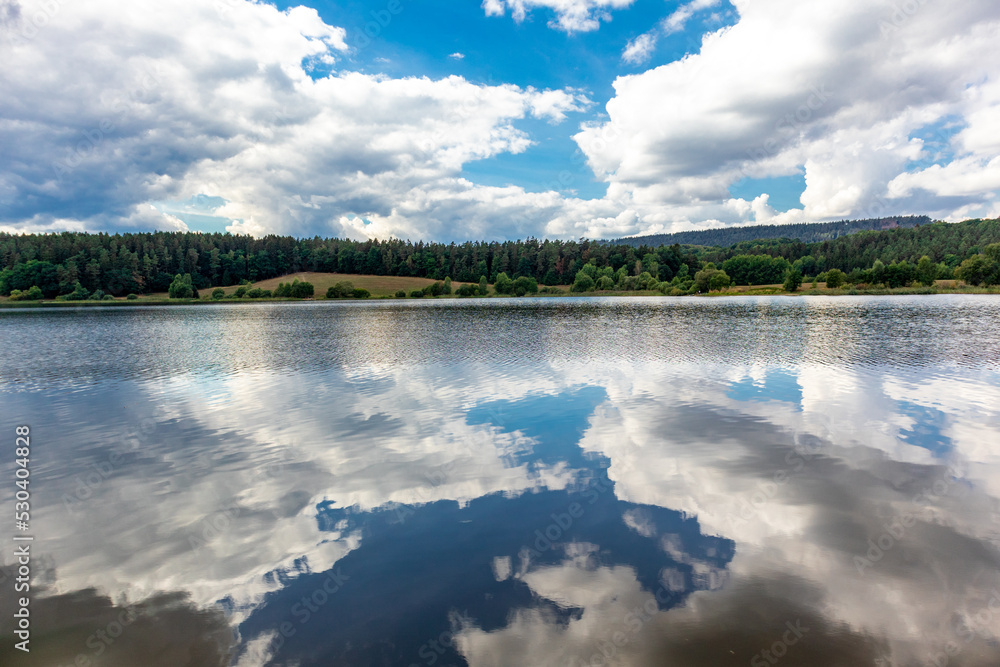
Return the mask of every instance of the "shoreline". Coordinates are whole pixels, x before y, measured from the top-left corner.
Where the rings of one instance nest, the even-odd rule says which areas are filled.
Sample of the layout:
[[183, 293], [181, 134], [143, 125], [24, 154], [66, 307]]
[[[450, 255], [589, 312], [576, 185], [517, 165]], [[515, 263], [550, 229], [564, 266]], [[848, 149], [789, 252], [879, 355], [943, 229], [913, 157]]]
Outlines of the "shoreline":
[[142, 298], [130, 300], [118, 298], [112, 301], [59, 301], [55, 300], [21, 301], [0, 300], [0, 309], [50, 308], [143, 307], [159, 306], [220, 305], [244, 305], [264, 303], [340, 303], [392, 301], [397, 302], [452, 300], [468, 301], [502, 299], [589, 298], [627, 297], [656, 297], [680, 299], [691, 298], [786, 296], [794, 297], [813, 296], [839, 297], [844, 296], [921, 296], [944, 295], [1000, 295], [1000, 286], [992, 288], [969, 287], [955, 288], [922, 287], [863, 289], [850, 288], [833, 290], [823, 288], [803, 289], [793, 292], [772, 288], [758, 288], [742, 286], [746, 289], [671, 296], [649, 291], [621, 292], [572, 292], [531, 294], [522, 297], [492, 294], [488, 296], [460, 297], [453, 294], [434, 297], [415, 298], [379, 297], [363, 299], [337, 299], [315, 298], [305, 299], [283, 298], [238, 298], [214, 299], [208, 298], [190, 299]]

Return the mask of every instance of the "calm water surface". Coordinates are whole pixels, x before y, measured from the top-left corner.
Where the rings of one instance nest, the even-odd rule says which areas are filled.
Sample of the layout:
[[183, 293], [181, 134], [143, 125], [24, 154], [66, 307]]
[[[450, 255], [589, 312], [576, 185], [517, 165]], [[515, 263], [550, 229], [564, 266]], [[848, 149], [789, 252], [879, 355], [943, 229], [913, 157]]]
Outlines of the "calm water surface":
[[11, 648], [13, 526], [3, 529], [2, 665], [191, 666], [472, 665], [952, 665], [997, 667], [1000, 652], [1000, 299], [940, 296], [875, 298], [559, 299], [0, 311], [0, 414], [7, 454], [0, 461], [2, 508], [14, 506], [13, 425], [32, 427], [33, 633], [29, 656]]

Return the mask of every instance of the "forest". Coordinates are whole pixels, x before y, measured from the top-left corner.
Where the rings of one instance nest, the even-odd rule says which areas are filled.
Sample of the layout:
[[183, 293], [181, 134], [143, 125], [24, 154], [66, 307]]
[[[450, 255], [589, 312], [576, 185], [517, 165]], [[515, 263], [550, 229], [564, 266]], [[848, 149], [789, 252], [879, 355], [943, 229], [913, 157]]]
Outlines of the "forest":
[[113, 296], [167, 292], [178, 276], [190, 276], [191, 291], [277, 277], [302, 271], [419, 277], [473, 283], [529, 278], [544, 286], [574, 284], [579, 292], [591, 282], [591, 289], [650, 289], [650, 285], [668, 283], [688, 289], [698, 272], [715, 271], [713, 284], [779, 284], [791, 270], [808, 279], [837, 269], [859, 283], [883, 278], [882, 283], [916, 280], [917, 265], [931, 263], [938, 278], [954, 277], [965, 261], [970, 267], [964, 274], [972, 284], [1000, 283], [999, 247], [1000, 220], [972, 220], [958, 223], [936, 223], [861, 232], [813, 243], [785, 238], [743, 241], [728, 247], [680, 245], [635, 246], [588, 240], [564, 241], [530, 239], [504, 242], [428, 243], [393, 239], [364, 241], [278, 236], [257, 237], [186, 232], [13, 234], [0, 233], [0, 295], [25, 294], [34, 287], [46, 298], [96, 292]]
[[819, 223], [803, 223], [783, 225], [757, 225], [741, 226], [622, 238], [609, 242], [613, 245], [652, 246], [679, 244], [728, 247], [738, 243], [763, 239], [786, 238], [811, 243], [832, 239], [862, 231], [883, 230], [901, 227], [908, 228], [932, 223], [928, 216], [899, 216], [894, 217]]

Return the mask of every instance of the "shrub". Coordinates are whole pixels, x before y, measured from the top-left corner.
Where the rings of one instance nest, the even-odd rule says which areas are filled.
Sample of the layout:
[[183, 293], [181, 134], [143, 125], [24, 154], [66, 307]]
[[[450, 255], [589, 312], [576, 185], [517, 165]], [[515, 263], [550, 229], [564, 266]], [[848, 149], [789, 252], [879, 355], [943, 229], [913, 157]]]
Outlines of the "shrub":
[[406, 294], [405, 290], [400, 290], [396, 291], [395, 296], [397, 298], [405, 298]]
[[98, 289], [89, 295], [89, 299], [97, 301], [103, 300], [105, 294], [102, 290]]
[[930, 286], [934, 284], [937, 279], [939, 274], [939, 270], [937, 265], [933, 263], [929, 257], [925, 255], [920, 258], [915, 271], [917, 280], [922, 284], [926, 286]]
[[[192, 282], [191, 274], [177, 274], [168, 289], [169, 298], [197, 298], [197, 292], [194, 288]], [[91, 298], [97, 298], [92, 295]]]
[[246, 294], [247, 298], [255, 299], [264, 298], [264, 289], [257, 287], [255, 287], [248, 290]]
[[342, 281], [328, 288], [326, 295], [326, 299], [333, 299], [348, 298], [352, 296], [355, 289], [352, 283], [348, 281]]
[[826, 273], [826, 278], [825, 282], [827, 287], [833, 289], [837, 289], [846, 283], [846, 276], [840, 269], [832, 269]]
[[602, 291], [607, 291], [615, 289], [615, 282], [613, 278], [607, 276], [603, 276], [599, 278], [596, 284], [596, 289]]
[[786, 274], [783, 286], [784, 290], [788, 292], [796, 292], [802, 284], [803, 278], [801, 273], [798, 269], [794, 268], [789, 270]]
[[354, 289], [352, 293], [352, 297], [356, 299], [365, 299], [370, 298], [371, 294], [368, 290], [359, 288], [358, 289]]
[[76, 281], [74, 285], [73, 291], [65, 296], [64, 299], [69, 301], [86, 300], [89, 295], [89, 291], [83, 287], [80, 281]]
[[731, 282], [729, 275], [724, 271], [717, 269], [713, 263], [707, 263], [703, 269], [695, 274], [695, 286], [699, 292], [721, 291], [726, 289], [730, 286]]
[[224, 299], [225, 293], [224, 289], [220, 288], [215, 288], [212, 293], [212, 298], [216, 300]]
[[315, 289], [313, 284], [296, 279], [293, 282], [290, 289], [290, 297], [300, 299], [310, 298], [314, 296]]
[[243, 298], [248, 294], [249, 288], [244, 285], [239, 286], [232, 296], [235, 298]]
[[475, 295], [478, 291], [478, 287], [473, 285], [465, 284], [459, 287], [455, 292], [456, 295], [460, 297], [470, 297]]
[[102, 299], [102, 301], [115, 301], [114, 296], [110, 294], [106, 294]]
[[450, 277], [446, 277], [444, 281], [443, 288], [443, 295], [448, 295], [452, 294], [452, 281]]
[[410, 297], [413, 298], [422, 298], [426, 295], [424, 295], [424, 291], [419, 289], [415, 289], [410, 292]]
[[978, 286], [995, 284], [1000, 277], [996, 274], [1000, 273], [1000, 265], [990, 257], [982, 254], [978, 254], [964, 260], [954, 273], [955, 277], [970, 285]]
[[10, 291], [10, 301], [28, 301], [41, 300], [44, 296], [42, 290], [37, 286], [33, 286], [29, 289], [24, 291], [15, 289]]
[[494, 291], [498, 294], [510, 294], [514, 292], [513, 282], [507, 275], [505, 272], [500, 272], [497, 276], [494, 282]]
[[518, 296], [523, 296], [526, 294], [537, 294], [538, 290], [538, 285], [535, 278], [527, 276], [521, 276], [513, 281], [514, 293]]
[[588, 273], [582, 270], [576, 274], [574, 283], [571, 289], [574, 292], [585, 292], [593, 290], [595, 285], [594, 281]]
[[139, 296], [134, 293], [129, 293], [126, 298], [126, 299], [130, 301], [133, 300], [138, 300]]

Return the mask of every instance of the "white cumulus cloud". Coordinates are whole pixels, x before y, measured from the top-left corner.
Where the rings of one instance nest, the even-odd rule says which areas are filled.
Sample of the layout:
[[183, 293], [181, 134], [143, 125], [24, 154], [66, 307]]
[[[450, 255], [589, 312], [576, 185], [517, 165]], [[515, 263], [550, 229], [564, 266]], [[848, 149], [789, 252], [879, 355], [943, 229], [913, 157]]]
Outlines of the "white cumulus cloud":
[[[45, 10], [45, 2], [24, 0], [20, 24], [4, 25], [10, 39], [0, 40], [0, 55], [7, 66], [0, 73], [0, 139], [6, 157], [0, 169], [0, 223], [7, 229], [99, 229], [133, 227], [184, 228], [182, 221], [159, 213], [147, 204], [206, 195], [227, 201], [214, 213], [234, 221], [231, 230], [261, 233], [439, 236], [445, 234], [467, 235], [456, 222], [476, 219], [494, 239], [507, 201], [518, 201], [519, 213], [559, 209], [550, 196], [532, 197], [520, 190], [482, 190], [459, 178], [463, 164], [507, 152], [523, 152], [532, 142], [513, 122], [531, 116], [558, 123], [590, 102], [576, 91], [524, 89], [513, 85], [479, 85], [458, 77], [433, 80], [422, 76], [398, 79], [341, 70], [316, 79], [308, 71], [310, 60], [336, 64], [347, 49], [344, 30], [324, 24], [313, 9], [298, 7], [282, 12], [272, 6], [235, 0], [217, 5], [185, 0], [165, 4], [142, 0], [121, 8], [108, 0], [62, 4], [40, 29], [27, 30], [22, 18]], [[405, 217], [405, 211], [420, 217], [420, 223]], [[460, 201], [476, 210], [458, 210]]]
[[531, 10], [541, 8], [548, 9], [557, 16], [548, 24], [554, 28], [570, 33], [598, 30], [601, 21], [609, 21], [611, 17], [610, 10], [622, 9], [630, 6], [634, 0], [483, 0], [483, 8], [487, 16], [504, 16], [509, 9], [514, 20], [518, 22], [524, 21]]
[[[727, 204], [729, 187], [741, 179], [779, 177], [806, 172], [802, 207], [779, 215], [780, 222], [912, 212], [948, 217], [994, 209], [991, 202], [998, 187], [995, 158], [998, 152], [1000, 47], [994, 37], [1000, 29], [1000, 6], [987, 0], [973, 0], [960, 5], [916, 2], [910, 12], [865, 0], [805, 3], [788, 0], [736, 0], [739, 22], [705, 37], [700, 52], [642, 73], [616, 79], [606, 122], [586, 125], [576, 137], [591, 166], [609, 182], [611, 196], [628, 196], [648, 220], [659, 216], [675, 225], [689, 219], [688, 207], [697, 207], [696, 217], [732, 223], [735, 211], [773, 215], [766, 201]], [[915, 161], [924, 158], [924, 143], [913, 135], [950, 117], [958, 117], [966, 128], [950, 140], [956, 161], [909, 174]], [[710, 6], [708, 1], [690, 3], [687, 8]]]

